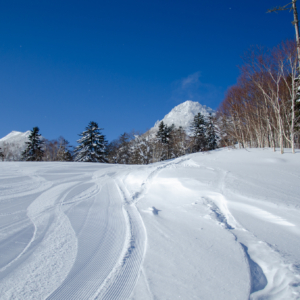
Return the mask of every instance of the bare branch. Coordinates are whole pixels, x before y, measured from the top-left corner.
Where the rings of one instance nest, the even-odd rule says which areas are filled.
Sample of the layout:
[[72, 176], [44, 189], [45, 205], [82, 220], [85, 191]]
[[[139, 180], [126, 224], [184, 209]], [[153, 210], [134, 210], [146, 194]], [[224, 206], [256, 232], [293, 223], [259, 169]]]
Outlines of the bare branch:
[[277, 13], [279, 11], [289, 10], [292, 11], [293, 9], [292, 5], [291, 7], [288, 7], [288, 6], [293, 4], [293, 2], [291, 2], [283, 6], [274, 7], [274, 8], [268, 10], [267, 13], [271, 13], [273, 12]]

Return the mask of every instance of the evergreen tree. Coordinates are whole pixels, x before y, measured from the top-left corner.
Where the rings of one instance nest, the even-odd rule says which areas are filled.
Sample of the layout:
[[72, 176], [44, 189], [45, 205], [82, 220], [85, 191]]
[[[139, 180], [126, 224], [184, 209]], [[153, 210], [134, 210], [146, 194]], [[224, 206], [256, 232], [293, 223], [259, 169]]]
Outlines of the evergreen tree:
[[162, 120], [159, 125], [159, 126], [156, 136], [161, 143], [166, 144], [167, 142], [167, 134], [166, 127], [167, 127]]
[[160, 161], [168, 159], [172, 158], [171, 157], [171, 146], [172, 132], [175, 128], [174, 123], [170, 126], [165, 125], [162, 120], [159, 125], [159, 127], [158, 131], [156, 135], [158, 143], [156, 146], [156, 154], [161, 157], [159, 158], [155, 158], [160, 160]]
[[172, 134], [176, 128], [174, 124], [170, 125], [172, 126], [166, 126], [166, 139], [168, 145], [171, 142], [172, 138]]
[[175, 127], [175, 125], [173, 124], [170, 126], [165, 125], [163, 121], [161, 121], [159, 125], [159, 128], [157, 133], [156, 136], [161, 143], [165, 144], [169, 144], [171, 139], [171, 134]]
[[4, 153], [2, 152], [2, 148], [0, 148], [0, 158], [3, 162], [4, 160]]
[[193, 152], [197, 152], [206, 150], [207, 146], [206, 133], [206, 123], [204, 117], [201, 113], [198, 113], [194, 118], [191, 127], [192, 132], [194, 141], [193, 146]]
[[31, 131], [31, 132], [28, 138], [29, 138], [29, 142], [26, 142], [27, 146], [27, 148], [23, 151], [22, 155], [22, 159], [28, 161], [41, 161], [43, 157], [44, 152], [42, 148], [44, 142], [41, 138], [41, 134], [39, 134], [39, 129], [38, 127], [34, 127]]
[[217, 137], [213, 120], [213, 117], [210, 113], [208, 119], [207, 124], [206, 137], [206, 141], [208, 150], [213, 150], [217, 148]]
[[84, 131], [80, 134], [81, 138], [77, 141], [79, 144], [75, 149], [75, 155], [76, 153], [75, 161], [82, 162], [99, 162], [106, 163], [108, 159], [106, 158], [107, 154], [106, 147], [107, 149], [107, 142], [104, 135], [101, 132], [102, 128], [99, 128], [97, 122], [90, 122]]

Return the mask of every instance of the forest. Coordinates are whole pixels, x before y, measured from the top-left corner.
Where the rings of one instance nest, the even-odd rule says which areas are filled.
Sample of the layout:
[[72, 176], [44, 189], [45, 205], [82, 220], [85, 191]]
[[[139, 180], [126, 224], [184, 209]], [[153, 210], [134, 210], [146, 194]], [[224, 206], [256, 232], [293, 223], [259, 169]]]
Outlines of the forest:
[[240, 69], [241, 73], [236, 84], [228, 89], [226, 96], [218, 110], [217, 117], [222, 138], [222, 144], [228, 146], [238, 143], [242, 148], [251, 147], [256, 147], [260, 148], [271, 147], [275, 150], [277, 146], [283, 154], [285, 148], [292, 148], [292, 152], [295, 153], [295, 148], [299, 148], [299, 126], [300, 110], [299, 75], [297, 51], [297, 44], [293, 41], [286, 41], [277, 46], [272, 49], [267, 49], [260, 47], [256, 47], [249, 50], [243, 57], [243, 64]]

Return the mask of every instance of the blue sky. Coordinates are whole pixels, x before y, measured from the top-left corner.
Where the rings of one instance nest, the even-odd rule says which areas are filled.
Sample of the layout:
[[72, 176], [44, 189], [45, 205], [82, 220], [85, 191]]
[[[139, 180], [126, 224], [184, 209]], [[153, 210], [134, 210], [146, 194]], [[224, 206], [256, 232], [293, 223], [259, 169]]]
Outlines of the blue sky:
[[189, 99], [216, 109], [222, 100], [228, 87], [234, 84], [239, 74], [238, 66], [241, 62], [241, 56], [252, 45], [275, 46], [283, 40], [294, 38], [294, 29], [291, 23], [293, 14], [286, 11], [275, 14], [266, 14], [267, 8], [286, 4], [290, 1], [278, 0], [251, 1], [231, 0], [199, 1], [193, 0], [128, 1], [112, 0], [82, 1], [50, 0], [23, 1], [11, 0], [0, 3], [0, 26], [1, 30], [0, 49], [1, 66], [0, 71], [0, 138], [13, 130], [26, 131], [37, 125], [45, 138], [52, 139], [63, 136], [75, 146], [78, 135], [90, 121], [96, 121], [103, 130], [108, 140], [116, 139], [121, 133], [135, 129], [143, 132], [152, 126], [175, 106]]

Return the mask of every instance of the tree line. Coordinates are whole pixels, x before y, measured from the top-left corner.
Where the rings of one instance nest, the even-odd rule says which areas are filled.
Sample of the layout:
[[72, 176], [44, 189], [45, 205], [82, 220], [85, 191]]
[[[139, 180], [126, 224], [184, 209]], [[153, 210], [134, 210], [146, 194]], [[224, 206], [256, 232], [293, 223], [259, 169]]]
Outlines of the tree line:
[[[206, 117], [198, 113], [194, 119], [187, 133], [181, 126], [177, 128], [174, 124], [170, 126], [160, 122], [157, 132], [149, 131], [143, 134], [137, 134], [134, 132], [121, 134], [119, 138], [109, 143], [102, 133], [103, 128], [99, 128], [97, 122], [90, 122], [83, 132], [79, 134], [80, 138], [77, 142], [78, 146], [74, 148], [70, 146], [68, 141], [62, 137], [56, 140], [49, 141], [41, 137], [38, 127], [33, 127], [26, 143], [26, 148], [22, 153], [21, 160], [28, 161], [63, 161], [94, 162], [124, 164], [147, 164], [179, 157], [191, 153], [212, 150], [217, 148], [218, 144], [218, 138], [217, 129], [215, 125], [215, 117], [211, 115]], [[0, 148], [0, 158], [2, 155], [2, 160], [8, 160]]]
[[111, 142], [108, 146], [108, 160], [110, 163], [127, 164], [147, 164], [176, 158], [187, 154], [217, 149], [218, 143], [218, 138], [217, 129], [215, 126], [215, 118], [211, 115], [205, 117], [199, 113], [195, 117], [188, 132], [181, 127], [177, 127], [173, 124], [170, 126], [161, 121], [156, 132], [149, 131], [141, 135], [137, 135], [134, 133], [123, 133], [118, 139]]
[[[30, 135], [27, 142], [25, 142], [26, 150], [26, 157], [32, 157], [33, 161], [73, 161], [72, 150], [73, 146], [70, 146], [69, 142], [61, 136], [57, 139], [52, 140], [48, 140], [40, 136], [38, 127], [34, 127], [31, 131]], [[13, 142], [2, 142], [0, 150], [0, 160], [5, 161], [17, 161], [24, 160], [24, 146], [19, 143]], [[31, 146], [28, 148], [29, 144]]]

